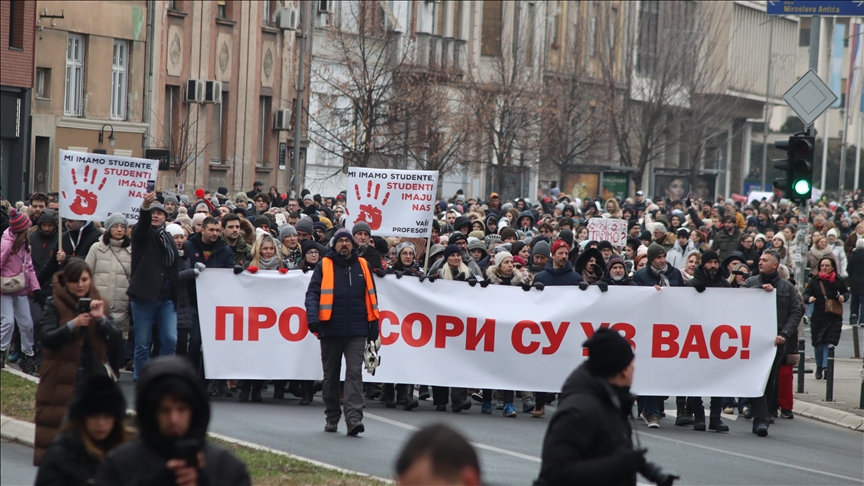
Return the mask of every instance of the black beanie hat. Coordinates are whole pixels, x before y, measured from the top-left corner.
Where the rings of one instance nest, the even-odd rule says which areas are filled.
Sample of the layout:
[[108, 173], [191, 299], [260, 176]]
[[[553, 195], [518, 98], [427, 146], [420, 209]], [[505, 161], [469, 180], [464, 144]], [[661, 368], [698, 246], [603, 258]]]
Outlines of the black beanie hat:
[[126, 403], [121, 391], [111, 377], [100, 375], [92, 375], [84, 380], [78, 387], [74, 396], [69, 405], [69, 419], [74, 420], [82, 420], [88, 416], [104, 413], [116, 418], [125, 416], [126, 410]]
[[611, 377], [625, 369], [635, 358], [630, 344], [617, 331], [606, 328], [600, 328], [595, 331], [594, 335], [583, 343], [583, 347], [589, 349], [588, 367], [592, 374], [601, 377]]

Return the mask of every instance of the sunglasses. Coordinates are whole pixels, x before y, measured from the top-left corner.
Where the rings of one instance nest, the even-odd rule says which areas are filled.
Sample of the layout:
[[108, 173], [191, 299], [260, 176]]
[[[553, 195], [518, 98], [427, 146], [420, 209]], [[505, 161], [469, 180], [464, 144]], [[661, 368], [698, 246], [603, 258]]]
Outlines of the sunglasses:
[[523, 267], [524, 266], [520, 264], [516, 264], [515, 267], [517, 269], [522, 269]]

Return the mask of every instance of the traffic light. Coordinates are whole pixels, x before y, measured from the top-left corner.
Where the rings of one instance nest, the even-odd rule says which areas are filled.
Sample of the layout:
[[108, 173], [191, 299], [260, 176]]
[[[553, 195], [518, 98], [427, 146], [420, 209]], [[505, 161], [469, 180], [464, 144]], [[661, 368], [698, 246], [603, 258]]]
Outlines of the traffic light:
[[792, 135], [788, 140], [777, 140], [774, 144], [776, 149], [786, 151], [786, 159], [777, 159], [773, 161], [773, 165], [776, 170], [783, 172], [785, 176], [774, 180], [774, 187], [783, 191], [785, 196], [793, 200], [803, 201], [809, 199], [811, 195], [813, 174], [814, 137], [802, 134]]
[[789, 146], [790, 162], [788, 172], [789, 187], [792, 191], [788, 192], [790, 199], [797, 199], [800, 201], [809, 200], [811, 195], [813, 175], [815, 138], [811, 136], [803, 135], [795, 135], [789, 139]]

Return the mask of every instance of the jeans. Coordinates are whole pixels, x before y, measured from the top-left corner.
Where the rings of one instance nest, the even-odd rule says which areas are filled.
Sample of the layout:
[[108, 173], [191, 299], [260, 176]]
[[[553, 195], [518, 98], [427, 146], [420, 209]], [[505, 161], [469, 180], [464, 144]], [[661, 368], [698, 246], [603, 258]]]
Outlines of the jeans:
[[362, 371], [366, 341], [366, 337], [335, 337], [321, 339], [320, 344], [324, 378], [323, 383], [322, 396], [325, 407], [325, 414], [327, 423], [338, 423], [341, 416], [340, 401], [340, 384], [341, 366], [343, 355], [346, 363], [345, 381], [342, 389], [344, 398], [343, 402], [346, 424], [352, 425], [362, 421], [364, 403], [363, 392]]
[[861, 324], [864, 323], [864, 295], [852, 294], [851, 297], [851, 301], [850, 314], [857, 314], [858, 318], [857, 324]]
[[660, 403], [662, 399], [656, 396], [646, 396], [648, 397], [643, 397], [644, 399], [643, 411], [647, 418], [653, 415], [660, 416]]
[[[740, 414], [743, 414], [743, 408], [749, 406], [749, 401], [748, 398], [738, 397], [738, 409]], [[730, 408], [734, 408], [734, 403], [735, 397], [724, 397], [722, 400], [722, 404], [723, 408], [729, 407]]]
[[135, 349], [134, 354], [134, 380], [138, 380], [141, 370], [150, 358], [151, 338], [153, 328], [157, 328], [160, 344], [159, 356], [171, 355], [175, 354], [177, 338], [177, 320], [174, 302], [170, 300], [146, 301], [148, 300], [131, 299], [131, 311], [133, 316]]
[[822, 345], [818, 345], [814, 347], [814, 355], [815, 361], [817, 366], [821, 368], [827, 368], [828, 346], [824, 344]]
[[6, 294], [0, 295], [0, 349], [4, 350], [8, 349], [12, 340], [13, 331], [16, 323], [18, 327], [21, 339], [21, 351], [28, 356], [33, 356], [34, 340], [34, 330], [30, 307], [30, 303], [26, 295]]

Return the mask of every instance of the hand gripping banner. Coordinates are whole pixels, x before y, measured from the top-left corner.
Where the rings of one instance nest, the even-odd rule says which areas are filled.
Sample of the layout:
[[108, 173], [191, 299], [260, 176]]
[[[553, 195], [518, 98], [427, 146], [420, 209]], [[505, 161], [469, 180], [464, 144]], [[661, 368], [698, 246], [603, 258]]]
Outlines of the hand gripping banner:
[[[559, 391], [567, 375], [588, 356], [582, 344], [600, 326], [612, 327], [630, 341], [636, 355], [634, 392], [645, 395], [761, 397], [775, 354], [774, 340], [777, 335], [775, 293], [757, 289], [708, 289], [701, 294], [690, 288], [610, 287], [606, 293], [593, 286], [583, 292], [577, 287], [548, 287], [543, 291], [504, 286], [472, 287], [466, 283], [440, 280], [433, 282], [390, 276], [375, 279], [381, 312], [381, 363], [374, 377], [364, 372], [363, 381], [531, 391]], [[231, 270], [208, 269], [197, 278], [199, 309], [207, 378], [262, 379], [322, 379], [319, 339], [306, 328], [305, 294], [311, 275], [296, 271], [233, 275]]]

